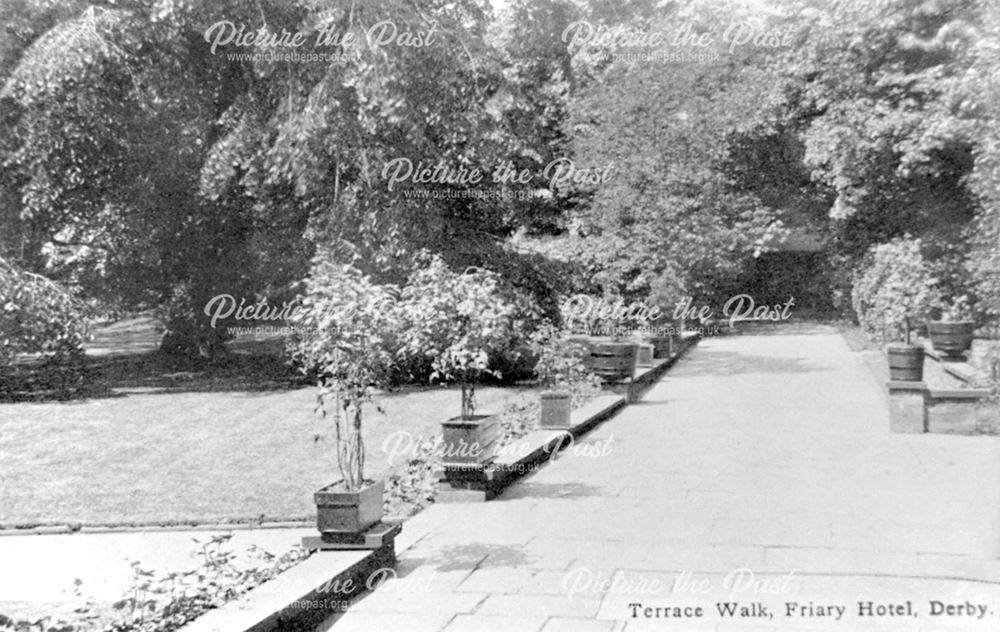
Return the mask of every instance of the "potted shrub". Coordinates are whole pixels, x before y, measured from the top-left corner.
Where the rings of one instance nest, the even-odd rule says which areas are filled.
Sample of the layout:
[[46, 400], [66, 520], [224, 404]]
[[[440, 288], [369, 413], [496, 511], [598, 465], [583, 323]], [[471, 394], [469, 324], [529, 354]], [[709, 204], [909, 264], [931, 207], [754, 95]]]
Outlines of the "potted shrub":
[[472, 267], [461, 273], [451, 271], [440, 258], [435, 256], [413, 275], [403, 290], [400, 305], [402, 311], [404, 339], [403, 353], [412, 356], [424, 355], [430, 358], [431, 381], [460, 384], [461, 399], [459, 415], [443, 422], [443, 461], [447, 464], [478, 464], [489, 460], [493, 454], [499, 427], [497, 415], [477, 414], [476, 385], [486, 375], [501, 376], [490, 365], [491, 355], [514, 348], [533, 313], [526, 299], [514, 293], [504, 291], [498, 274]]
[[897, 238], [888, 243], [872, 247], [854, 278], [851, 292], [852, 306], [862, 330], [872, 339], [888, 343], [900, 340], [903, 335], [903, 325], [907, 318], [917, 322], [925, 321], [935, 306], [940, 304], [939, 282], [932, 267], [922, 255], [923, 244], [919, 239], [907, 238]]
[[[566, 332], [550, 324], [546, 323], [533, 334], [531, 340], [531, 350], [538, 360], [534, 368], [535, 373], [545, 390], [540, 395], [539, 426], [543, 428], [565, 428], [570, 426], [571, 414], [574, 403], [574, 386], [583, 383], [592, 383], [597, 380], [589, 370], [590, 346], [577, 341]], [[600, 387], [598, 380], [595, 388]]]
[[[924, 354], [922, 346], [910, 344], [910, 320], [923, 321], [939, 301], [938, 279], [933, 268], [923, 256], [923, 241], [906, 236], [872, 247], [854, 277], [851, 292], [852, 306], [862, 329], [871, 339], [891, 343], [886, 346], [891, 380], [918, 381], [922, 378]], [[905, 340], [901, 345], [894, 341]]]
[[941, 310], [941, 316], [939, 320], [927, 322], [927, 330], [934, 349], [949, 357], [962, 357], [963, 353], [971, 348], [975, 326], [967, 296], [963, 295], [951, 301], [944, 303]]
[[314, 269], [303, 304], [293, 320], [302, 333], [292, 350], [306, 371], [315, 371], [318, 377], [318, 410], [324, 419], [333, 418], [340, 479], [315, 493], [318, 530], [325, 535], [348, 537], [362, 533], [382, 519], [384, 481], [365, 478], [365, 448], [362, 433], [363, 412], [372, 403], [374, 390], [387, 388], [393, 371], [399, 326], [395, 304], [395, 287], [374, 284], [354, 267], [321, 261]]

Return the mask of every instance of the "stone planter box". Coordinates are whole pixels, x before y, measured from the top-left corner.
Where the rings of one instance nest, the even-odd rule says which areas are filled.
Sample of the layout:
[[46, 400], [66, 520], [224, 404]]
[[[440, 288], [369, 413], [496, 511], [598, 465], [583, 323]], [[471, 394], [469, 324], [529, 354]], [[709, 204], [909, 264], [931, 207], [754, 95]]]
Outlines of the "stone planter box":
[[383, 515], [383, 502], [384, 480], [368, 481], [366, 486], [357, 491], [350, 492], [336, 489], [338, 484], [334, 484], [315, 492], [314, 499], [317, 509], [317, 527], [322, 534], [359, 534], [380, 521]]
[[453, 418], [442, 423], [443, 452], [442, 461], [444, 466], [466, 466], [486, 463], [494, 456], [498, 439], [499, 427], [499, 417], [489, 415], [476, 415], [471, 419]]
[[548, 391], [540, 393], [540, 413], [539, 428], [568, 428], [571, 424], [571, 417], [572, 407], [570, 394], [566, 392]]
[[674, 353], [674, 340], [673, 336], [658, 336], [650, 338], [650, 341], [653, 345], [653, 356], [655, 359], [668, 358]]
[[651, 366], [654, 362], [654, 346], [651, 344], [639, 344], [637, 348], [637, 355], [636, 364], [639, 366]]

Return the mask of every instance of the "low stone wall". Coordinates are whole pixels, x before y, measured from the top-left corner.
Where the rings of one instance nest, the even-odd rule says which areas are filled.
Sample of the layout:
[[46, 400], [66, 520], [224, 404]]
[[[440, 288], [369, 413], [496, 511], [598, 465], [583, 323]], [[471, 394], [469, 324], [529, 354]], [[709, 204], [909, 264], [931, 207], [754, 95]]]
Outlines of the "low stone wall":
[[[891, 427], [892, 432], [913, 433], [931, 433], [968, 435], [979, 434], [995, 434], [1000, 428], [1000, 409], [990, 399], [990, 390], [985, 388], [930, 388], [926, 382], [888, 381]], [[967, 362], [945, 357], [934, 349], [929, 340], [919, 340], [925, 351], [925, 364], [934, 363], [959, 385], [974, 385], [988, 382], [987, 376]]]
[[621, 410], [626, 404], [625, 397], [607, 394], [572, 412], [569, 427], [557, 429], [540, 429], [529, 433], [502, 448], [499, 455], [487, 463], [463, 466], [446, 464], [438, 474], [439, 483], [436, 502], [483, 502], [495, 497], [512, 483], [542, 467], [546, 461], [557, 457], [560, 451], [572, 445], [575, 439]]
[[[513, 482], [537, 470], [561, 451], [573, 445], [574, 440], [641, 397], [642, 393], [658, 380], [685, 352], [697, 343], [699, 336], [687, 334], [678, 339], [671, 357], [651, 360], [651, 365], [637, 367], [631, 379], [608, 385], [613, 394], [602, 396], [570, 413], [568, 425], [564, 426], [540, 424], [540, 428], [501, 448], [495, 458], [481, 463], [445, 464], [436, 476], [439, 482], [436, 502], [482, 502], [492, 499]], [[540, 421], [545, 421], [548, 415], [543, 412]]]
[[979, 389], [970, 389], [955, 391], [929, 391], [926, 401], [927, 413], [927, 431], [933, 433], [956, 434], [976, 434], [984, 427], [991, 424], [996, 416], [996, 410], [985, 401], [990, 392]]
[[206, 613], [181, 628], [179, 632], [275, 632], [313, 629], [336, 613], [346, 611], [355, 600], [364, 593], [371, 580], [387, 569], [393, 569], [396, 563], [394, 543], [389, 541], [379, 549], [368, 551], [324, 551], [316, 554], [242, 596]]
[[891, 381], [887, 383], [889, 391], [890, 425], [892, 432], [907, 433], [930, 433], [971, 435], [982, 433], [983, 429], [997, 423], [997, 409], [988, 403], [989, 391], [984, 389], [932, 390], [923, 382], [909, 382]]
[[699, 335], [691, 333], [686, 333], [674, 339], [673, 352], [668, 357], [651, 360], [651, 364], [638, 366], [632, 378], [628, 380], [607, 383], [605, 387], [612, 392], [624, 396], [628, 403], [636, 402], [648, 388], [658, 380], [679, 359], [693, 346], [701, 339]]

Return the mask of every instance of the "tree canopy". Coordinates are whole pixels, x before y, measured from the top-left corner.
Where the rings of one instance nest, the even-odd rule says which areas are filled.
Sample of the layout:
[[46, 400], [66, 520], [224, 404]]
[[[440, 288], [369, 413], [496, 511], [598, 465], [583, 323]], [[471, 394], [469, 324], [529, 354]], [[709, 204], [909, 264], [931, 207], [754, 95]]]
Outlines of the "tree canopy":
[[998, 10], [987, 0], [903, 0], [760, 3], [685, 1], [513, 0], [495, 7], [484, 0], [305, 0], [256, 2], [193, 0], [15, 0], [0, 8], [6, 26], [0, 36], [0, 221], [0, 254], [24, 270], [53, 277], [106, 311], [156, 307], [169, 323], [168, 347], [217, 349], [225, 336], [208, 324], [202, 308], [217, 293], [282, 298], [300, 293], [318, 252], [356, 267], [379, 283], [403, 283], [413, 271], [418, 252], [439, 253], [452, 268], [487, 267], [530, 293], [551, 316], [559, 293], [580, 289], [613, 295], [710, 297], [731, 292], [754, 260], [803, 227], [820, 236], [847, 276], [873, 246], [913, 234], [944, 277], [944, 289], [970, 287], [999, 313], [996, 207], [1000, 180], [997, 134]]

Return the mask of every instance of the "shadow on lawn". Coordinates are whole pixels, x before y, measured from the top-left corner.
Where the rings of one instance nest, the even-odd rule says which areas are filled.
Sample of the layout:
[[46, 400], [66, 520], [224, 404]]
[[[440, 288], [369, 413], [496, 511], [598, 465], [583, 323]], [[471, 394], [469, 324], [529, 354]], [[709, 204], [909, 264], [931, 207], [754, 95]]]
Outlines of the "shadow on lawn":
[[0, 370], [0, 402], [55, 401], [123, 397], [131, 390], [140, 390], [145, 393], [209, 392], [261, 392], [292, 389], [313, 383], [285, 362], [282, 354], [283, 340], [279, 337], [238, 337], [225, 344], [226, 352], [212, 358], [176, 356], [159, 351], [163, 327], [150, 311], [112, 323], [94, 324], [93, 339], [84, 344], [85, 354], [77, 360], [61, 364], [23, 358], [16, 368]]
[[127, 396], [129, 390], [140, 390], [145, 393], [216, 392], [237, 391], [262, 392], [298, 388], [311, 383], [278, 356], [267, 354], [229, 353], [211, 360], [178, 358], [155, 350], [137, 354], [87, 357], [66, 365], [45, 364], [18, 367], [19, 370], [0, 374], [0, 402], [18, 402], [59, 401]]

